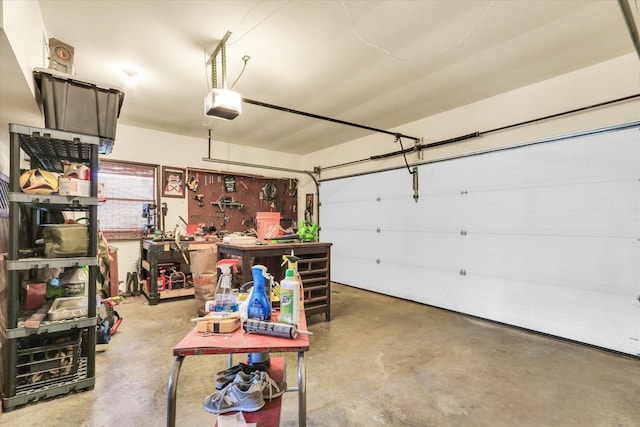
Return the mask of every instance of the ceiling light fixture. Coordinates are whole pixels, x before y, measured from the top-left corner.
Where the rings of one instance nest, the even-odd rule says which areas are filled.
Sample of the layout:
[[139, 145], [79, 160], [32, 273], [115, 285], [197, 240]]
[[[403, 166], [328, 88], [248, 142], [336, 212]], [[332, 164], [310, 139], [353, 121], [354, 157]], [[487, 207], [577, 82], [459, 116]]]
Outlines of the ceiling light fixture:
[[122, 71], [125, 75], [125, 83], [128, 87], [129, 86], [133, 85], [137, 78], [138, 74], [135, 70], [129, 69], [123, 69]]
[[[228, 31], [213, 52], [209, 58], [206, 64], [211, 66], [211, 73], [212, 89], [204, 96], [204, 115], [227, 120], [231, 120], [238, 116], [241, 112], [241, 108], [242, 98], [240, 94], [226, 88], [226, 42], [232, 33]], [[222, 88], [217, 88], [217, 56], [220, 51], [221, 56]]]

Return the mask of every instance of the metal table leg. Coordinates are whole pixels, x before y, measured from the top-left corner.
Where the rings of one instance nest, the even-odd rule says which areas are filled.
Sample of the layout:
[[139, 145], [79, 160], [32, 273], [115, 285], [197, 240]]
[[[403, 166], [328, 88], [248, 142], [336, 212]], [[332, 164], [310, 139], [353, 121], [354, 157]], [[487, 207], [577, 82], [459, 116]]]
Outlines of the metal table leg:
[[299, 417], [299, 427], [306, 427], [306, 369], [304, 359], [304, 352], [298, 352], [298, 395]]
[[171, 371], [168, 383], [167, 402], [167, 427], [175, 427], [176, 410], [177, 390], [177, 384], [178, 378], [182, 363], [185, 357], [186, 356], [177, 356]]

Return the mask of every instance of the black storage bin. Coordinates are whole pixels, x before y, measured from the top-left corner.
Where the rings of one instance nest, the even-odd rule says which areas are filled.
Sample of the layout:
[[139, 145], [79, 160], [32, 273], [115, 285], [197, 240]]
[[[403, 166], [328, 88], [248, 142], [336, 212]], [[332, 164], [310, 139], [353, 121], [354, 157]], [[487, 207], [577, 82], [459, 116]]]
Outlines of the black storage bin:
[[42, 108], [46, 128], [97, 136], [104, 139], [100, 145], [100, 154], [107, 154], [111, 152], [116, 131], [116, 125], [125, 95], [117, 88], [113, 88], [103, 84], [79, 79], [74, 76], [49, 69], [35, 68], [33, 72], [36, 84], [40, 91]]
[[71, 378], [77, 373], [80, 356], [81, 338], [81, 329], [72, 329], [74, 330], [42, 335], [36, 335], [20, 338], [18, 342], [16, 388], [16, 392], [37, 388]]

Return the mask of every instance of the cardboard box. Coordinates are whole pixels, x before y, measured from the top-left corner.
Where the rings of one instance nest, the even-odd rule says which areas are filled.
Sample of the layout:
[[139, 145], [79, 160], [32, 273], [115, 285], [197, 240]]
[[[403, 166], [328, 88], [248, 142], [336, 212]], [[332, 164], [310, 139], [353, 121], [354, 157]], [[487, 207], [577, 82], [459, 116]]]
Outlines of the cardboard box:
[[75, 196], [90, 197], [90, 181], [73, 178], [60, 177], [58, 180], [59, 186], [59, 194], [65, 196]]
[[212, 320], [214, 319], [208, 320], [204, 319], [197, 322], [197, 332], [224, 333], [228, 333], [232, 332], [236, 330], [240, 327], [242, 322], [240, 318], [220, 319]]

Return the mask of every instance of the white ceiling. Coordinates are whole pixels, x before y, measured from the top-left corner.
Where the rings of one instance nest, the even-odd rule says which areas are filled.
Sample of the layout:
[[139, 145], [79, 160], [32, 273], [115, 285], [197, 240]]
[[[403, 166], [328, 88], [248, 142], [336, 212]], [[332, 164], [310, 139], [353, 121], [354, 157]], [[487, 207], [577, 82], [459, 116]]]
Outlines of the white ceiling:
[[[241, 72], [244, 54], [252, 57], [234, 88], [245, 97], [272, 104], [401, 133], [405, 123], [632, 52], [633, 46], [617, 1], [503, 1], [217, 1], [39, 1], [47, 34], [75, 47], [76, 76], [121, 87], [126, 94], [118, 123], [204, 138], [212, 127], [214, 140], [299, 154], [305, 154], [370, 134], [370, 132], [244, 103], [242, 115], [230, 122], [203, 116], [203, 98], [212, 83], [204, 62], [227, 31], [232, 31], [226, 50], [228, 87]], [[134, 87], [124, 86], [122, 69], [135, 69], [139, 75]]]

